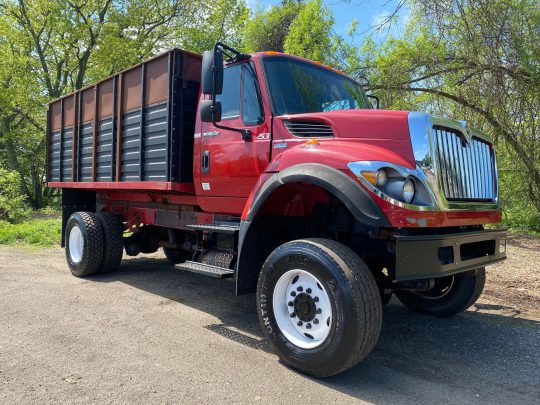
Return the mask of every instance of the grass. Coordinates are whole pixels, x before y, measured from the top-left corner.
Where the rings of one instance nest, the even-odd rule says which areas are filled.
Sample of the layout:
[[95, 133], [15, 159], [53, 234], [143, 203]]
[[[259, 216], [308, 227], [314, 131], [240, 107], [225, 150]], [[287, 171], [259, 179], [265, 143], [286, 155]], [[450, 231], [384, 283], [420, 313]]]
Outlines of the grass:
[[25, 246], [48, 247], [60, 244], [61, 236], [61, 218], [52, 218], [47, 216], [46, 218], [40, 217], [35, 218], [16, 224], [12, 224], [4, 221], [0, 221], [0, 244], [10, 245]]

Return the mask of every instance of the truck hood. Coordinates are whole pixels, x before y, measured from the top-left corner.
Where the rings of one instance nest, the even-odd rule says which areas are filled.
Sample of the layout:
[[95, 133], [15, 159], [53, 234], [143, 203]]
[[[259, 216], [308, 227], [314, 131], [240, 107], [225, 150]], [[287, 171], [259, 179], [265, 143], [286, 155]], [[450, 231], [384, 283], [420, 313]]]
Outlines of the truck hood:
[[[409, 111], [377, 110], [337, 110], [335, 111], [278, 116], [276, 121], [281, 131], [287, 132], [299, 141], [308, 137], [316, 137], [326, 144], [342, 145], [342, 151], [344, 155], [348, 154], [347, 148], [359, 149], [381, 148], [401, 157], [399, 164], [403, 164], [403, 159], [408, 167], [415, 168], [415, 161], [410, 138], [408, 119]], [[385, 158], [384, 154], [375, 154], [372, 160], [381, 160]], [[310, 128], [314, 129], [310, 133]], [[348, 145], [344, 149], [343, 145]]]
[[408, 117], [409, 111], [377, 110], [337, 110], [335, 111], [287, 115], [280, 116], [279, 119], [285, 122], [319, 121], [330, 126], [335, 137], [344, 138], [360, 138], [405, 140], [409, 139]]

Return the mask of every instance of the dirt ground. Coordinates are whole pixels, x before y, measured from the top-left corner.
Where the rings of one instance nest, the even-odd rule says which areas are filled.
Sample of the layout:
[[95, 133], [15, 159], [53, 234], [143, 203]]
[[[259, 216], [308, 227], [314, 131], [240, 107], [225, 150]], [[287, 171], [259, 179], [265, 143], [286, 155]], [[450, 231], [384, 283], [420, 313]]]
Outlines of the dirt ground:
[[234, 298], [234, 283], [177, 271], [159, 254], [124, 261], [119, 272], [80, 280], [70, 275], [60, 248], [35, 251], [0, 246], [0, 403], [269, 403], [302, 402], [318, 404], [340, 403], [485, 403], [496, 404], [537, 403], [540, 396], [540, 240], [513, 236], [508, 247], [509, 260], [489, 268], [485, 292], [476, 305], [465, 313], [450, 319], [435, 319], [414, 314], [406, 310], [395, 298], [385, 307], [383, 327], [378, 345], [365, 361], [343, 374], [324, 380], [308, 378], [289, 369], [280, 363], [260, 334], [253, 295]]

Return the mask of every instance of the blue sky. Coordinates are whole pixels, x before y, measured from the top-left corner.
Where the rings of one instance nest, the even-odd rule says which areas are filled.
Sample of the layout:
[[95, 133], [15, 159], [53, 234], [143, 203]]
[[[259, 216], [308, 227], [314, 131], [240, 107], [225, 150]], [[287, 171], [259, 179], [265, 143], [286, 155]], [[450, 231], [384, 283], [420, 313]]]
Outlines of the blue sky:
[[[400, 0], [323, 0], [324, 4], [328, 6], [333, 12], [335, 20], [334, 30], [341, 35], [346, 35], [351, 23], [354, 19], [358, 20], [357, 32], [360, 33], [367, 31], [378, 21], [391, 14], [395, 9]], [[402, 7], [398, 14], [399, 17], [398, 24], [392, 27], [391, 32], [393, 35], [398, 36], [400, 31], [400, 26], [403, 26], [407, 20], [409, 13], [407, 7]], [[254, 8], [259, 4], [266, 8], [281, 2], [280, 0], [246, 0], [249, 7]], [[361, 35], [357, 40], [363, 39]], [[381, 40], [385, 38], [377, 38]], [[385, 31], [384, 36], [387, 36]]]

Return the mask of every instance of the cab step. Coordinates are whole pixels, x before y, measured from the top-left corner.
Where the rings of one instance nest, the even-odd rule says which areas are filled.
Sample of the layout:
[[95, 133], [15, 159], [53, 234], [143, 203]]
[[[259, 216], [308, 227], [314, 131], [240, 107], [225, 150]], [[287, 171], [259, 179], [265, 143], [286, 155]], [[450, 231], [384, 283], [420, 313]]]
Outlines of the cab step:
[[176, 264], [175, 269], [187, 271], [208, 276], [216, 278], [224, 278], [233, 277], [234, 271], [230, 269], [197, 262], [189, 261], [185, 261], [187, 262]]
[[186, 226], [192, 229], [204, 231], [208, 232], [223, 233], [235, 234], [234, 233], [240, 230], [240, 226], [235, 224], [193, 224]]

